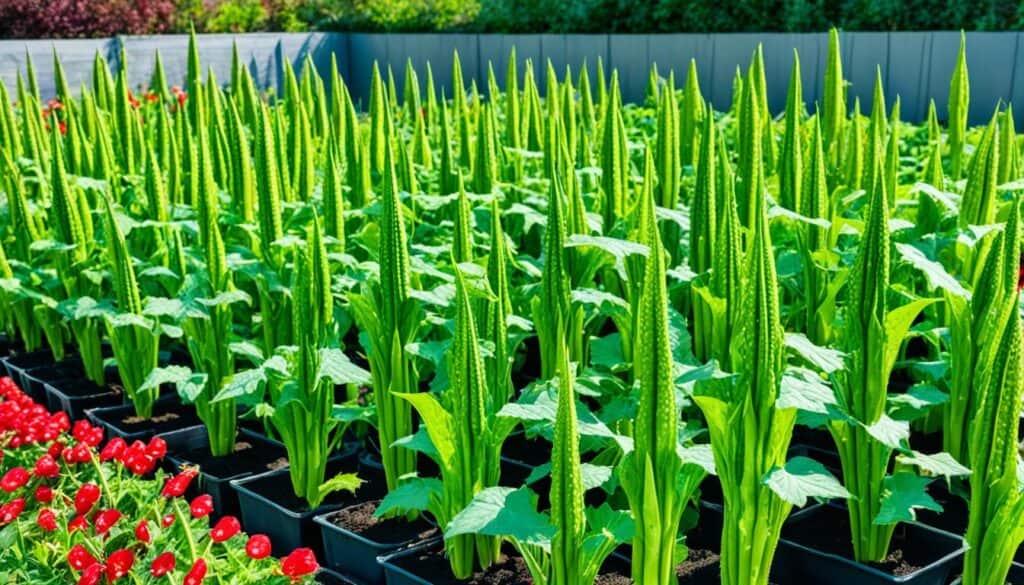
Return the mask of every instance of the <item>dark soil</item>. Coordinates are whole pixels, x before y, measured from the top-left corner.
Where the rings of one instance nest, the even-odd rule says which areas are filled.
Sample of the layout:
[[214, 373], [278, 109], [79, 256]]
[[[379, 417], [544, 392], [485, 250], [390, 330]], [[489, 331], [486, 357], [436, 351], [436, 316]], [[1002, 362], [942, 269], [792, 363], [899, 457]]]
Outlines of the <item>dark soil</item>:
[[869, 563], [869, 565], [882, 571], [891, 573], [895, 576], [900, 577], [912, 574], [921, 568], [910, 563], [904, 558], [904, 551], [901, 549], [896, 549], [889, 554], [883, 562], [877, 563]]
[[687, 559], [676, 567], [676, 575], [678, 579], [683, 579], [705, 570], [709, 567], [718, 566], [720, 559], [720, 555], [716, 552], [706, 549], [693, 549], [689, 549]]
[[38, 380], [51, 383], [57, 380], [80, 378], [84, 378], [85, 374], [81, 361], [76, 359], [66, 359], [51, 365], [37, 367], [27, 371], [28, 374]]
[[398, 518], [379, 519], [374, 514], [380, 501], [376, 500], [353, 505], [337, 512], [328, 517], [329, 521], [338, 526], [361, 536], [373, 542], [388, 546], [398, 546], [414, 540], [422, 540], [433, 536], [438, 532], [436, 528], [421, 518], [411, 522]]
[[122, 387], [118, 385], [114, 385], [107, 387], [101, 387], [90, 381], [83, 378], [77, 379], [69, 379], [59, 380], [50, 384], [68, 398], [81, 398], [97, 396], [105, 394], [116, 394], [118, 395], [122, 393]]
[[520, 556], [503, 555], [500, 561], [483, 571], [478, 571], [465, 581], [453, 578], [449, 561], [445, 556], [440, 543], [438, 545], [392, 560], [393, 564], [427, 581], [433, 585], [532, 585], [533, 582], [527, 566]]
[[190, 464], [198, 466], [204, 473], [217, 478], [225, 479], [249, 473], [257, 473], [275, 469], [287, 464], [285, 450], [271, 443], [248, 437], [242, 437], [236, 442], [234, 452], [228, 456], [212, 456], [208, 445], [182, 452], [174, 457]]
[[[331, 505], [346, 507], [362, 502], [382, 499], [387, 491], [385, 478], [381, 472], [366, 468], [361, 468], [356, 462], [354, 456], [328, 462], [326, 475], [327, 479], [341, 473], [356, 473], [364, 482], [354, 494], [347, 491], [337, 491], [329, 494], [320, 505], [326, 506]], [[248, 489], [287, 509], [300, 514], [310, 511], [308, 502], [296, 496], [286, 473], [282, 473], [256, 478], [245, 484]]]
[[[202, 424], [201, 421], [191, 406], [170, 403], [158, 404], [154, 408], [152, 418], [146, 419], [136, 416], [133, 409], [120, 418], [115, 426], [128, 433], [132, 433], [144, 430], [151, 430], [155, 434]], [[101, 413], [109, 416], [114, 413]], [[102, 416], [107, 421], [107, 416]]]
[[[850, 525], [847, 510], [838, 507], [823, 506], [805, 519], [784, 528], [783, 537], [816, 550], [850, 559], [854, 558], [852, 544], [850, 540]], [[897, 577], [909, 575], [938, 559], [936, 551], [922, 550], [921, 543], [913, 544], [907, 536], [904, 526], [893, 534], [889, 555], [881, 562], [866, 563], [866, 565]]]
[[21, 353], [15, 356], [8, 358], [9, 363], [14, 367], [26, 370], [53, 364], [53, 354], [47, 349], [25, 353]]

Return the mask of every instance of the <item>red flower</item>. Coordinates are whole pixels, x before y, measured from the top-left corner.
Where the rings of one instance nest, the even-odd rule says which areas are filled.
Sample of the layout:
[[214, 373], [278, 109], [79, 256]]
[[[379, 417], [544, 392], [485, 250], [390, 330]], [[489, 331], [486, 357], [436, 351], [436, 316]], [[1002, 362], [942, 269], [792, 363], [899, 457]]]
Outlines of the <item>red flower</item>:
[[185, 102], [187, 98], [187, 93], [183, 91], [181, 91], [176, 94], [179, 108], [184, 106]]
[[311, 574], [317, 571], [319, 567], [314, 554], [312, 550], [308, 548], [300, 548], [295, 550], [282, 560], [281, 568], [282, 574], [292, 579], [292, 581], [298, 581], [300, 577]]
[[122, 516], [121, 512], [115, 509], [108, 509], [100, 512], [94, 517], [93, 522], [94, 530], [96, 534], [102, 535], [106, 533], [119, 521]]
[[88, 525], [88, 519], [85, 514], [81, 514], [76, 516], [69, 522], [68, 529], [69, 533], [81, 529], [85, 529]]
[[6, 525], [18, 518], [24, 509], [26, 503], [24, 498], [19, 497], [0, 507], [0, 525]]
[[41, 485], [36, 488], [34, 495], [34, 498], [39, 502], [44, 504], [52, 502], [54, 495], [53, 489], [46, 485]]
[[148, 528], [148, 524], [145, 520], [141, 520], [135, 528], [134, 533], [137, 540], [143, 543], [147, 544], [151, 542], [151, 536]]
[[183, 580], [183, 585], [200, 585], [205, 578], [207, 570], [207, 564], [205, 559], [199, 557], [195, 562]]
[[53, 478], [58, 476], [60, 472], [60, 468], [54, 458], [47, 454], [42, 456], [36, 461], [33, 472], [34, 475], [39, 478]]
[[69, 550], [67, 559], [71, 567], [76, 570], [82, 570], [98, 563], [97, 559], [91, 555], [85, 547], [81, 544], [77, 544]]
[[182, 496], [186, 491], [192, 480], [198, 473], [193, 470], [187, 470], [168, 480], [162, 491], [162, 495], [169, 498]]
[[29, 473], [22, 467], [14, 467], [5, 473], [0, 480], [0, 487], [4, 492], [11, 493], [21, 488], [29, 481], [30, 477]]
[[225, 516], [219, 520], [210, 533], [211, 540], [216, 543], [220, 543], [228, 540], [240, 532], [241, 526], [237, 518], [230, 516]]
[[167, 449], [167, 444], [165, 440], [159, 437], [153, 437], [150, 441], [146, 448], [146, 453], [151, 457], [157, 460], [161, 459], [166, 455]]
[[150, 572], [153, 577], [161, 577], [173, 571], [175, 567], [176, 560], [172, 552], [164, 552], [155, 558], [150, 567]]
[[36, 521], [36, 524], [46, 532], [50, 532], [57, 529], [56, 517], [52, 509], [44, 508], [39, 511]]
[[72, 437], [78, 441], [83, 441], [91, 434], [93, 427], [89, 421], [84, 419], [75, 422], [72, 428]]
[[167, 528], [173, 524], [175, 520], [175, 514], [167, 514], [161, 518], [161, 523], [162, 527]]
[[77, 514], [84, 514], [90, 511], [100, 498], [100, 488], [96, 485], [92, 483], [86, 483], [80, 487], [74, 498], [75, 507]]
[[255, 534], [250, 537], [246, 545], [246, 552], [249, 557], [255, 560], [259, 560], [265, 558], [271, 554], [271, 542], [268, 536], [261, 534]]
[[207, 517], [213, 510], [213, 500], [211, 496], [205, 494], [197, 497], [190, 503], [190, 510], [192, 517], [198, 519]]
[[108, 558], [106, 566], [106, 575], [108, 583], [113, 583], [130, 572], [135, 561], [134, 553], [128, 549], [120, 549], [111, 554]]
[[67, 127], [66, 122], [62, 121], [58, 121], [58, 129], [61, 135], [66, 135], [67, 131]]
[[117, 437], [107, 443], [100, 453], [100, 461], [104, 462], [121, 458], [127, 448], [127, 444], [123, 438]]
[[87, 567], [78, 581], [76, 585], [98, 585], [104, 570], [104, 566], [97, 562]]
[[59, 456], [65, 446], [64, 442], [58, 441], [54, 441], [49, 447], [47, 452], [50, 456], [55, 458]]

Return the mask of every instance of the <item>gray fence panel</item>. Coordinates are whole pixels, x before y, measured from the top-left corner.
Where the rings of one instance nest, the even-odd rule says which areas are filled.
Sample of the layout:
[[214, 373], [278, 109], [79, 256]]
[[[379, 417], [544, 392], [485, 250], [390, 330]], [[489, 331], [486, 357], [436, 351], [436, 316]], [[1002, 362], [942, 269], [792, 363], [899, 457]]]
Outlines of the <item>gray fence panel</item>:
[[349, 55], [346, 82], [352, 98], [358, 103], [366, 104], [370, 91], [372, 68], [374, 61], [374, 56], [381, 53], [377, 51], [386, 50], [386, 45], [380, 35], [356, 33], [348, 35], [349, 39], [348, 47]]
[[[222, 83], [229, 79], [234, 44], [257, 84], [263, 87], [280, 87], [284, 63], [290, 61], [297, 72], [308, 54], [326, 80], [333, 54], [356, 102], [367, 103], [373, 61], [380, 61], [384, 76], [391, 65], [399, 91], [403, 91], [405, 62], [408, 58], [417, 69], [421, 86], [426, 87], [426, 64], [431, 63], [437, 91], [451, 96], [453, 51], [458, 49], [467, 90], [474, 79], [481, 93], [486, 94], [488, 63], [493, 63], [498, 83], [504, 87], [510, 48], [516, 46], [521, 85], [525, 60], [532, 59], [541, 90], [546, 84], [546, 63], [549, 58], [560, 77], [568, 64], [576, 74], [585, 60], [594, 82], [598, 58], [605, 62], [606, 72], [616, 67], [624, 100], [635, 103], [644, 99], [650, 65], [657, 62], [661, 76], [675, 72], [678, 87], [683, 87], [689, 59], [696, 59], [703, 95], [721, 110], [731, 105], [733, 77], [738, 66], [744, 72], [758, 43], [764, 47], [769, 106], [776, 112], [783, 110], [795, 49], [799, 51], [805, 102], [812, 113], [823, 92], [827, 39], [826, 34], [712, 34], [608, 35], [601, 34], [539, 35], [308, 33], [290, 34], [264, 33], [241, 35], [199, 35], [199, 43], [204, 73], [211, 68]], [[888, 107], [900, 95], [904, 120], [916, 122], [925, 118], [929, 99], [935, 99], [940, 119], [945, 119], [950, 81], [959, 45], [958, 32], [897, 33], [858, 32], [840, 34], [845, 78], [849, 81], [849, 103], [859, 96], [863, 113], [870, 113], [876, 66], [882, 69]], [[91, 81], [92, 59], [97, 50], [116, 68], [122, 47], [129, 62], [130, 83], [136, 88], [147, 86], [152, 73], [155, 53], [159, 49], [169, 83], [184, 86], [187, 68], [187, 35], [78, 40], [0, 41], [0, 77], [13, 92], [17, 71], [26, 72], [26, 55], [32, 55], [44, 101], [55, 95], [52, 60], [54, 47], [60, 55], [72, 89]], [[967, 33], [971, 91], [970, 124], [985, 123], [999, 102], [1024, 102], [1024, 51], [1024, 33]], [[1014, 113], [1019, 124], [1024, 125], [1023, 105]]]
[[[870, 33], [843, 34], [841, 40], [844, 72], [844, 76], [850, 83], [850, 90], [848, 94], [848, 103], [851, 108], [855, 100], [859, 99], [862, 112], [866, 114], [870, 112], [873, 106], [873, 93], [877, 75], [880, 69], [884, 85], [888, 68], [889, 44], [889, 34], [882, 32], [868, 32]], [[889, 105], [895, 98], [895, 94], [886, 91], [886, 99]]]
[[[940, 120], [946, 120], [950, 81], [955, 65], [958, 53], [960, 38], [960, 32], [937, 32], [932, 34], [930, 57], [928, 65], [928, 74], [927, 97], [935, 100], [937, 113]], [[968, 64], [973, 60], [968, 54]]]
[[967, 36], [968, 56], [968, 66], [972, 97], [978, 96], [970, 103], [968, 123], [974, 125], [988, 123], [998, 104], [998, 99], [992, 99], [987, 96], [1001, 96], [1004, 102], [1011, 98], [1014, 81], [1012, 66], [1017, 48], [1015, 42], [1009, 41], [1017, 34], [995, 33], [980, 33], [971, 33]]
[[900, 96], [901, 108], [901, 119], [921, 120], [926, 116], [928, 101], [925, 89], [928, 83], [928, 70], [920, 64], [927, 63], [930, 56], [930, 35], [926, 33], [907, 33], [899, 35], [889, 35], [890, 49], [885, 81], [886, 99], [891, 108], [896, 96]]
[[566, 36], [566, 48], [565, 55], [566, 63], [572, 67], [574, 72], [578, 74], [586, 63], [592, 91], [596, 99], [596, 74], [599, 59], [607, 69], [609, 58], [609, 35], [591, 34], [575, 34]]
[[701, 68], [700, 63], [709, 63], [714, 49], [709, 35], [684, 34], [651, 35], [648, 47], [648, 58], [652, 64], [657, 64], [659, 74], [667, 79], [670, 73], [674, 73], [677, 88], [684, 88], [691, 59], [695, 60], [698, 64], [698, 82], [702, 89], [706, 88], [710, 82], [710, 67]]
[[[732, 103], [733, 82], [738, 68], [745, 75], [752, 56], [758, 45], [764, 39], [764, 35], [741, 33], [726, 33], [712, 36], [713, 40], [713, 70], [709, 96], [716, 108], [723, 109], [730, 107]], [[773, 84], [778, 82], [773, 78]]]
[[606, 64], [609, 84], [611, 80], [611, 69], [617, 69], [620, 88], [624, 102], [641, 102], [644, 98], [646, 87], [649, 80], [649, 68], [650, 62], [647, 55], [648, 41], [648, 35], [610, 35], [609, 40], [609, 63]]
[[44, 103], [56, 96], [56, 89], [54, 75], [53, 53], [54, 49], [60, 57], [67, 81], [72, 92], [77, 93], [82, 83], [91, 85], [92, 62], [97, 51], [109, 62], [117, 58], [116, 42], [112, 39], [67, 39], [69, 40], [23, 41], [8, 41], [0, 42], [0, 76], [14, 100], [17, 75], [19, 71], [26, 76], [28, 59], [31, 58], [35, 70], [41, 98]]
[[1014, 116], [1018, 129], [1024, 117], [1024, 58], [1024, 33], [1016, 33], [1017, 41], [1015, 45], [1014, 60], [1013, 69], [1011, 74], [1013, 79], [1011, 98], [1011, 103], [1020, 105], [1014, 107]]

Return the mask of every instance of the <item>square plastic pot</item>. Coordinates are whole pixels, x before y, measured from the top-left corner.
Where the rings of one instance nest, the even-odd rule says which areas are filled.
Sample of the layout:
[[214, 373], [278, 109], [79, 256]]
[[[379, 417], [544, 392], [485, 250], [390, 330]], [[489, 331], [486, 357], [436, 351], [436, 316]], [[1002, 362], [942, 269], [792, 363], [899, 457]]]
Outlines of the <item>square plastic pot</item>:
[[46, 403], [51, 412], [64, 411], [73, 421], [82, 419], [86, 417], [86, 411], [96, 408], [115, 406], [122, 404], [123, 400], [122, 394], [107, 387], [101, 387], [84, 378], [60, 380], [44, 384]]
[[911, 573], [897, 576], [843, 556], [826, 552], [814, 547], [814, 542], [820, 542], [827, 532], [845, 524], [846, 508], [835, 504], [824, 504], [794, 514], [783, 529], [780, 547], [797, 583], [827, 583], [831, 585], [884, 585], [893, 584], [924, 585], [945, 585], [961, 561], [966, 546], [960, 537], [920, 523], [903, 523], [900, 529], [906, 532], [901, 545], [908, 562], [919, 567]]
[[5, 369], [7, 373], [20, 388], [38, 401], [42, 397], [31, 394], [32, 381], [27, 376], [28, 371], [41, 367], [52, 366], [54, 363], [52, 353], [48, 350], [39, 350], [7, 357], [2, 360]]
[[[1015, 585], [1020, 584], [1024, 584], [1024, 564], [1014, 562], [1011, 566], [1010, 570], [1007, 576], [1007, 583], [1011, 583]], [[962, 579], [958, 576], [952, 583], [951, 585], [962, 585]]]
[[[318, 558], [323, 558], [323, 542], [319, 527], [313, 520], [317, 516], [337, 510], [354, 502], [354, 496], [345, 492], [337, 492], [329, 496], [322, 505], [315, 509], [309, 509], [294, 495], [288, 468], [268, 472], [230, 481], [231, 485], [238, 495], [242, 523], [248, 533], [263, 533], [270, 537], [274, 556], [283, 556], [300, 547], [308, 547], [314, 550]], [[326, 477], [329, 478], [339, 473], [356, 472], [359, 465], [354, 450], [333, 458], [328, 462]]]
[[174, 419], [160, 422], [144, 421], [126, 427], [123, 421], [135, 415], [134, 405], [128, 404], [94, 408], [86, 411], [86, 416], [94, 424], [105, 428], [108, 438], [120, 437], [129, 443], [136, 440], [146, 441], [158, 434], [200, 425], [201, 423], [192, 406], [181, 404], [176, 395], [165, 395], [156, 401], [153, 408], [153, 419], [159, 418], [172, 413], [178, 416]]
[[378, 560], [385, 574], [385, 581], [386, 585], [433, 585], [431, 582], [408, 571], [404, 568], [394, 563], [395, 560], [414, 555], [422, 551], [431, 549], [443, 541], [441, 537], [428, 540], [418, 545], [381, 557]]
[[[324, 561], [326, 565], [358, 579], [368, 585], [379, 585], [385, 582], [384, 568], [375, 560], [379, 557], [386, 556], [402, 549], [412, 547], [434, 536], [425, 537], [418, 535], [379, 542], [334, 523], [330, 518], [342, 510], [337, 511], [315, 517], [314, 521], [320, 526], [324, 547]], [[426, 531], [432, 526], [423, 520], [419, 520]]]
[[367, 585], [355, 580], [335, 571], [325, 568], [321, 568], [316, 575], [316, 582], [325, 585]]
[[[267, 471], [267, 463], [286, 456], [283, 445], [242, 429], [238, 433], [238, 440], [250, 443], [253, 452], [261, 454], [260, 461], [250, 470], [223, 476], [206, 470], [200, 465], [199, 475], [190, 486], [191, 495], [202, 493], [210, 495], [213, 501], [212, 522], [224, 515], [238, 516], [241, 512], [237, 493], [231, 485], [232, 480], [244, 478]], [[175, 472], [187, 467], [194, 467], [198, 464], [184, 455], [203, 449], [209, 450], [209, 436], [205, 424], [156, 435], [166, 441], [168, 450], [165, 461], [170, 469]]]

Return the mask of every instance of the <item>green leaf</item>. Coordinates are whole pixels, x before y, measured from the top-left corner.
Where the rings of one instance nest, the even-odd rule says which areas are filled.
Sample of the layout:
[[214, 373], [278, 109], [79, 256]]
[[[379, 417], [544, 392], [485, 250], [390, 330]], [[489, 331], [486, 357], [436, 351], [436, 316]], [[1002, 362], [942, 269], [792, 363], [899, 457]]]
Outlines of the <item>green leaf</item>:
[[613, 509], [607, 502], [596, 508], [588, 508], [584, 510], [587, 520], [588, 527], [593, 531], [599, 532], [612, 540], [616, 544], [628, 542], [633, 539], [635, 530], [633, 518], [628, 511]]
[[777, 408], [796, 408], [802, 411], [823, 414], [829, 413], [828, 406], [836, 403], [834, 391], [822, 377], [816, 372], [806, 368], [790, 366], [785, 371], [780, 384], [779, 396], [776, 403]]
[[928, 306], [938, 301], [939, 299], [924, 298], [916, 300], [892, 310], [886, 315], [884, 324], [887, 334], [885, 352], [885, 371], [887, 375], [891, 371], [899, 354], [899, 350], [911, 325], [921, 311]]
[[807, 457], [796, 457], [786, 462], [785, 467], [776, 467], [769, 472], [764, 479], [764, 484], [773, 490], [782, 500], [803, 508], [809, 498], [829, 499], [834, 498], [848, 498], [852, 496], [840, 483], [822, 464]]
[[916, 518], [915, 509], [925, 509], [937, 512], [942, 512], [942, 507], [926, 492], [926, 487], [933, 480], [907, 472], [898, 472], [886, 477], [883, 482], [883, 495], [878, 515], [874, 518], [873, 523], [877, 525], [886, 525], [914, 521]]
[[816, 345], [802, 333], [786, 333], [785, 338], [785, 344], [808, 362], [826, 373], [832, 373], [840, 370], [843, 366], [844, 353], [837, 350]]
[[650, 250], [647, 246], [632, 241], [602, 236], [594, 236], [578, 234], [573, 234], [568, 238], [565, 247], [591, 247], [613, 256], [615, 269], [623, 280], [628, 280], [625, 264], [625, 260], [628, 256], [635, 255], [647, 256]]
[[883, 414], [878, 420], [871, 424], [867, 425], [863, 425], [868, 434], [883, 444], [893, 449], [898, 449], [902, 447], [903, 442], [909, 439], [910, 431], [909, 423], [905, 421], [899, 421], [892, 418], [887, 415]]
[[426, 393], [394, 393], [394, 395], [408, 401], [418, 413], [421, 419], [426, 426], [429, 437], [437, 452], [442, 466], [447, 466], [452, 460], [455, 454], [454, 422], [451, 415], [445, 410], [433, 395]]
[[213, 398], [212, 402], [234, 399], [248, 399], [253, 400], [262, 396], [255, 396], [262, 388], [267, 379], [266, 370], [262, 367], [240, 371], [229, 377]]
[[329, 494], [340, 491], [347, 491], [353, 494], [365, 482], [353, 473], [344, 473], [338, 474], [322, 483], [318, 488], [319, 501], [321, 501]]
[[148, 316], [157, 317], [165, 316], [175, 318], [182, 314], [184, 310], [184, 304], [178, 299], [174, 299], [159, 297], [146, 297], [144, 303], [143, 314]]
[[239, 289], [234, 289], [219, 293], [214, 298], [196, 298], [197, 302], [207, 307], [212, 307], [224, 305], [229, 305], [240, 302], [251, 306], [251, 297], [246, 293]]
[[186, 366], [172, 365], [170, 366], [154, 368], [149, 374], [139, 389], [140, 392], [157, 388], [162, 385], [167, 384], [175, 384], [188, 379], [193, 374], [192, 369]]
[[914, 451], [909, 455], [898, 455], [897, 460], [900, 464], [916, 466], [922, 472], [929, 477], [941, 476], [946, 478], [967, 476], [971, 474], [971, 470], [956, 461], [949, 453], [943, 452], [932, 454], [926, 454]]
[[924, 274], [930, 286], [934, 288], [939, 288], [968, 300], [971, 298], [971, 294], [955, 277], [948, 273], [941, 264], [926, 257], [922, 251], [915, 247], [904, 243], [896, 243], [895, 247], [905, 261], [915, 267]]
[[[611, 479], [613, 468], [608, 466], [596, 465], [589, 463], [580, 463], [580, 469], [581, 479], [584, 491], [588, 491], [594, 489], [603, 485]], [[524, 483], [527, 485], [531, 485], [549, 475], [551, 471], [551, 462], [534, 467]]]
[[931, 384], [917, 384], [908, 389], [906, 393], [890, 394], [887, 398], [887, 410], [890, 416], [898, 420], [911, 421], [922, 415], [933, 407], [949, 402], [949, 395]]
[[338, 348], [322, 348], [320, 352], [320, 368], [317, 379], [328, 378], [336, 385], [352, 384], [367, 385], [371, 383], [372, 378], [369, 372], [351, 362], [349, 358]]
[[385, 496], [378, 506], [375, 512], [375, 517], [382, 517], [394, 514], [406, 514], [412, 512], [420, 512], [427, 511], [430, 507], [433, 499], [440, 498], [443, 491], [443, 485], [441, 481], [435, 478], [412, 478], [404, 482]]
[[684, 446], [681, 444], [677, 446], [677, 453], [684, 464], [691, 464], [699, 466], [708, 474], [713, 475], [716, 473], [715, 463], [712, 449], [710, 444], [699, 444], [691, 446]]
[[483, 490], [475, 495], [469, 505], [455, 516], [444, 530], [445, 536], [449, 538], [463, 534], [475, 534], [513, 538], [522, 543], [541, 546], [548, 549], [555, 530], [546, 515], [537, 512], [533, 494], [526, 488], [491, 487]]
[[263, 362], [264, 358], [262, 350], [253, 343], [246, 341], [234, 342], [229, 344], [229, 351], [235, 355], [243, 357], [253, 364], [259, 364]]

